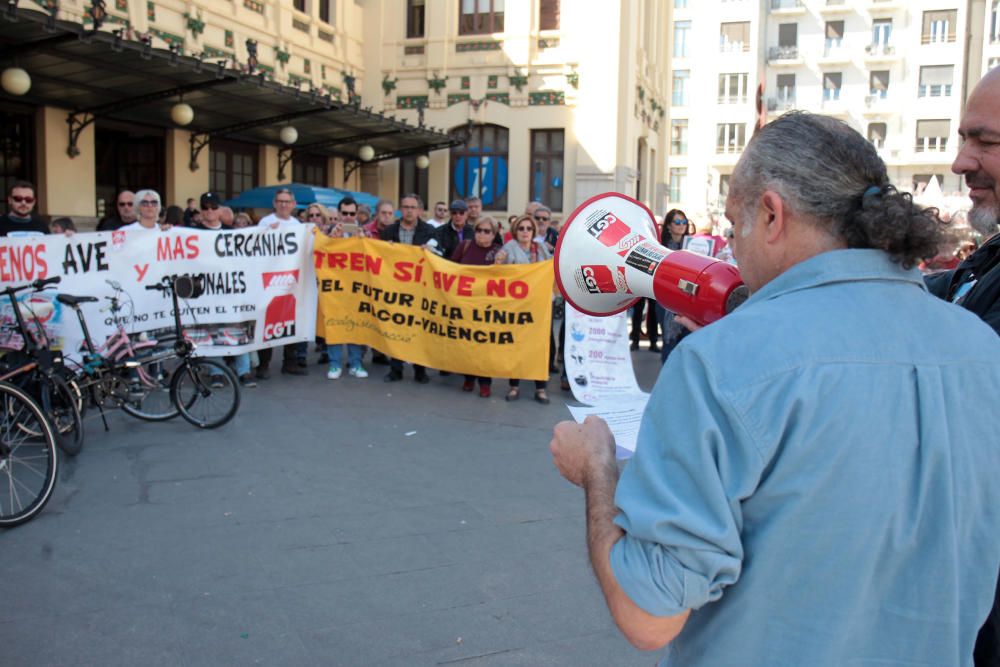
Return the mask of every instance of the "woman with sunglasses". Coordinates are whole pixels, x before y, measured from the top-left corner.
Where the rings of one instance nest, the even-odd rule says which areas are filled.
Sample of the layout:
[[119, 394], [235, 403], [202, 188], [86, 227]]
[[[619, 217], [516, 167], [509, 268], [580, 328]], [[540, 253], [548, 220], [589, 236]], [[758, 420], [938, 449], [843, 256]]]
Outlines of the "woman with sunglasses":
[[[530, 215], [523, 215], [516, 220], [512, 228], [514, 238], [503, 246], [497, 254], [496, 264], [525, 264], [548, 260], [552, 256], [544, 243], [537, 240], [538, 232], [538, 227], [534, 217]], [[550, 400], [547, 394], [547, 380], [535, 380], [535, 401], [544, 404], [549, 404]], [[520, 379], [510, 379], [508, 392], [504, 400], [511, 401], [518, 400]]]
[[159, 194], [156, 191], [149, 189], [140, 190], [135, 193], [135, 201], [138, 206], [138, 218], [135, 222], [122, 226], [120, 230], [128, 230], [143, 229], [153, 231], [165, 231], [170, 228], [165, 225], [161, 227], [159, 219], [161, 207], [161, 202]]
[[[678, 209], [672, 209], [664, 217], [664, 222], [661, 234], [661, 244], [671, 250], [680, 250], [684, 248], [685, 239], [689, 236], [691, 232], [689, 220], [684, 212]], [[663, 344], [661, 354], [661, 363], [665, 362], [672, 349], [689, 333], [688, 329], [674, 321], [674, 313], [667, 311], [660, 305], [656, 304], [656, 314], [661, 326], [663, 334]]]
[[305, 223], [311, 223], [315, 224], [320, 232], [327, 236], [335, 236], [335, 225], [328, 209], [322, 205], [317, 203], [313, 203], [308, 206], [303, 215], [302, 221]]
[[[496, 238], [498, 231], [498, 224], [492, 217], [484, 216], [478, 219], [473, 228], [473, 238], [464, 240], [457, 245], [451, 255], [450, 259], [460, 264], [473, 265], [491, 265], [497, 263], [496, 259], [499, 248]], [[466, 374], [462, 387], [462, 391], [469, 392], [473, 390], [475, 381], [478, 381], [480, 397], [487, 398], [491, 396], [491, 378], [474, 376]]]

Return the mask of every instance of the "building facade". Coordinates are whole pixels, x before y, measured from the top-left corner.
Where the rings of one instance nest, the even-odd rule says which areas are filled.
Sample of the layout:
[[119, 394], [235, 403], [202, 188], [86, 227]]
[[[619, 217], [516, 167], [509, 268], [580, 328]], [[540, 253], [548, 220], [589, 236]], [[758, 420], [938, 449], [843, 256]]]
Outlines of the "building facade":
[[668, 167], [669, 200], [692, 214], [707, 217], [722, 211], [733, 166], [756, 125], [795, 108], [829, 115], [842, 119], [874, 142], [888, 167], [891, 180], [901, 189], [919, 192], [935, 175], [944, 193], [961, 192], [965, 185], [948, 169], [957, 151], [957, 129], [966, 96], [985, 71], [1000, 60], [1000, 2], [906, 0], [673, 0], [671, 102], [671, 150]]

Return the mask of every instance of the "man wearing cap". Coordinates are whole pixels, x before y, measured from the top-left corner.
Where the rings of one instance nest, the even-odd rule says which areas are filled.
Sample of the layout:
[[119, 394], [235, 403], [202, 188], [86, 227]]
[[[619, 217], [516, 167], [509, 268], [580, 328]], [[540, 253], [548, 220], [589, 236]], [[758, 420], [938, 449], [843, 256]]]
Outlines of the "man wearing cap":
[[472, 240], [474, 235], [472, 225], [468, 224], [468, 206], [463, 200], [459, 199], [452, 202], [449, 208], [450, 216], [449, 222], [437, 228], [434, 235], [439, 250], [444, 258], [451, 258], [454, 251], [464, 240]]

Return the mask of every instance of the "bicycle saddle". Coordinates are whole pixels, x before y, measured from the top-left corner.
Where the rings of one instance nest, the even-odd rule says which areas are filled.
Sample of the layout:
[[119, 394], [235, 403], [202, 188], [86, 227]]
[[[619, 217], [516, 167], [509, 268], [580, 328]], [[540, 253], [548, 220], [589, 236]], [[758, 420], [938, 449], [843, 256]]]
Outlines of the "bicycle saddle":
[[56, 298], [60, 303], [71, 306], [75, 306], [82, 303], [98, 301], [98, 298], [90, 296], [76, 296], [59, 293]]

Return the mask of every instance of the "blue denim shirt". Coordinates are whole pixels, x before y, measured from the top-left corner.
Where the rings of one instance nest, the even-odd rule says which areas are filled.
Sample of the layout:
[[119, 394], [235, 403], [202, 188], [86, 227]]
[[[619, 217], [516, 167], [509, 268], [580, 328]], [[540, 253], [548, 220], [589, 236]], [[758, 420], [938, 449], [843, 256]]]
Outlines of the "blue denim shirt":
[[917, 270], [904, 270], [877, 250], [841, 250], [821, 254], [791, 268], [758, 291], [736, 312], [683, 340], [660, 373], [641, 426], [636, 454], [623, 472], [617, 491], [618, 523], [627, 533], [610, 552], [613, 572], [626, 594], [647, 612], [661, 617], [695, 609], [662, 660], [667, 665], [802, 667], [832, 666], [971, 665], [974, 639], [991, 606], [1000, 559], [1000, 443], [996, 421], [1000, 384], [1000, 338], [974, 315], [928, 294]]

